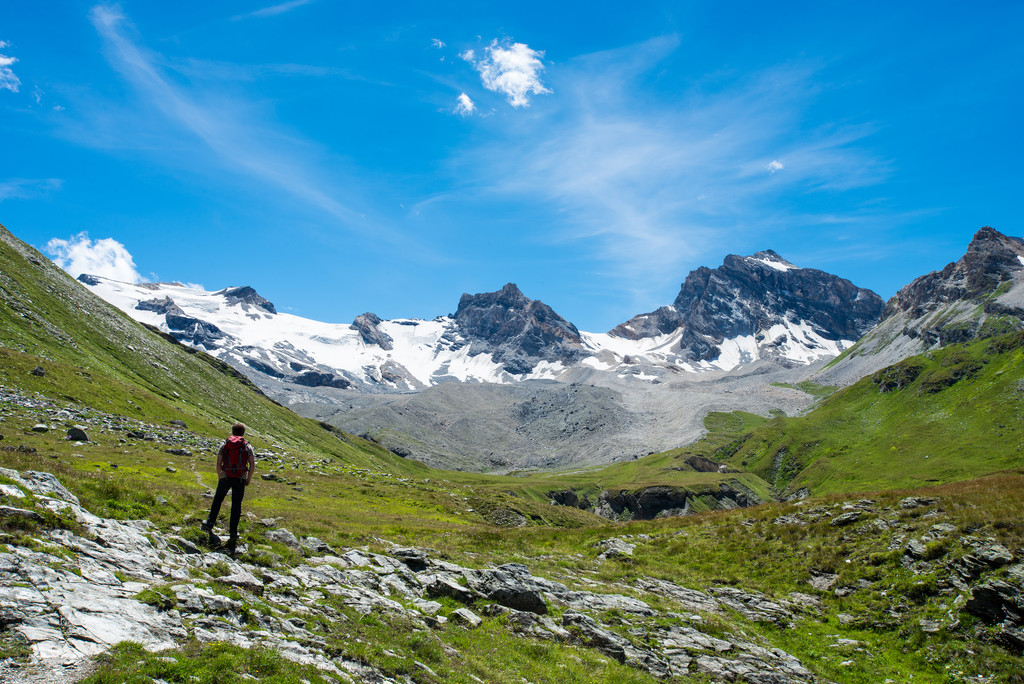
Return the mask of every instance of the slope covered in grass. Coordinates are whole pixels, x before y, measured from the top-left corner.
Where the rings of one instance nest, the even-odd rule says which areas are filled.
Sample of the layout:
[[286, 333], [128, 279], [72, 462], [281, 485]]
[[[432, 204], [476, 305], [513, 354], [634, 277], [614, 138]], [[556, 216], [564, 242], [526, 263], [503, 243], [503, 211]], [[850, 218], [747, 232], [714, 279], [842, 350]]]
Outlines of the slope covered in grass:
[[730, 465], [755, 473], [779, 489], [792, 492], [805, 488], [815, 494], [906, 488], [964, 480], [1024, 465], [1024, 431], [1020, 419], [1024, 404], [1024, 334], [1018, 332], [971, 343], [954, 345], [924, 355], [908, 358], [824, 399], [820, 405], [806, 416], [795, 418], [776, 418], [720, 451]]

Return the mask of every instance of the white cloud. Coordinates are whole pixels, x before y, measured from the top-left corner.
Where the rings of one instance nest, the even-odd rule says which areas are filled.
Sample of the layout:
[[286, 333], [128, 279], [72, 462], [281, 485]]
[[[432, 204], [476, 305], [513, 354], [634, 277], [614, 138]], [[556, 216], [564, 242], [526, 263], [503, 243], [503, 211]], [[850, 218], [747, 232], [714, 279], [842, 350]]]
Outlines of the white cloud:
[[468, 49], [459, 54], [460, 58], [464, 60], [472, 63], [475, 59], [475, 51], [472, 49]]
[[442, 40], [435, 38], [432, 39], [432, 44], [434, 48], [441, 49], [447, 46], [446, 45]]
[[66, 240], [53, 237], [44, 248], [56, 264], [75, 278], [84, 273], [135, 284], [144, 281], [136, 269], [132, 256], [122, 244], [112, 238], [108, 238], [92, 241], [86, 232], [82, 232]]
[[456, 113], [465, 116], [472, 115], [476, 109], [476, 106], [472, 99], [465, 93], [461, 93], [457, 99], [457, 104], [455, 108]]
[[[480, 197], [527, 197], [547, 200], [560, 221], [548, 223], [547, 233], [537, 239], [577, 244], [606, 265], [602, 272], [636, 285], [638, 301], [675, 284], [688, 264], [712, 251], [726, 253], [738, 236], [777, 230], [789, 225], [813, 225], [817, 217], [780, 213], [774, 203], [780, 188], [800, 192], [849, 189], [878, 183], [888, 175], [887, 165], [864, 150], [863, 142], [871, 128], [828, 126], [813, 131], [803, 127], [804, 112], [814, 98], [813, 71], [793, 65], [714, 84], [706, 91], [697, 87], [677, 97], [658, 99], [641, 90], [647, 73], [674, 53], [680, 42], [670, 36], [614, 51], [584, 56], [560, 68], [559, 97], [551, 116], [517, 120], [508, 130], [510, 139], [483, 146], [454, 161], [461, 169], [470, 168]], [[786, 159], [786, 174], [766, 174], [766, 158], [783, 167], [774, 155]]]
[[264, 18], [283, 14], [299, 7], [309, 4], [315, 0], [290, 0], [290, 1], [262, 8], [252, 12], [233, 17], [234, 21], [251, 18]]
[[783, 169], [784, 165], [780, 162], [776, 160], [772, 160], [767, 166], [768, 171], [772, 174]]
[[[12, 92], [18, 92], [21, 84], [20, 80], [11, 68], [11, 65], [17, 62], [17, 58], [11, 57], [6, 55], [0, 54], [0, 89], [6, 89]], [[4, 41], [0, 41], [0, 49], [8, 48], [9, 44]]]
[[529, 95], [549, 94], [553, 92], [541, 83], [540, 73], [545, 67], [541, 60], [544, 55], [544, 51], [537, 51], [522, 43], [499, 44], [495, 39], [485, 50], [485, 58], [475, 61], [475, 53], [470, 49], [460, 55], [467, 61], [471, 62], [480, 74], [483, 85], [491, 91], [502, 93], [513, 107], [529, 107]]

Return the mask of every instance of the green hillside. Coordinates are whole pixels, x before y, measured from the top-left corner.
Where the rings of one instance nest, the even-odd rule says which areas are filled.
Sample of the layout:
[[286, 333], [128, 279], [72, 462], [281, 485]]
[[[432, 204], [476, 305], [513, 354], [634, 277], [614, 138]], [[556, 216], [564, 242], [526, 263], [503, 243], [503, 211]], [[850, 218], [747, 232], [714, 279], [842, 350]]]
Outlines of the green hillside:
[[963, 480], [1024, 466], [1024, 431], [1020, 419], [1024, 405], [1024, 335], [1018, 332], [945, 348], [902, 361], [825, 398], [817, 408], [802, 418], [776, 418], [718, 451], [723, 460], [737, 469], [750, 470], [780, 490], [791, 492], [806, 488], [813, 494], [842, 493], [916, 487]]

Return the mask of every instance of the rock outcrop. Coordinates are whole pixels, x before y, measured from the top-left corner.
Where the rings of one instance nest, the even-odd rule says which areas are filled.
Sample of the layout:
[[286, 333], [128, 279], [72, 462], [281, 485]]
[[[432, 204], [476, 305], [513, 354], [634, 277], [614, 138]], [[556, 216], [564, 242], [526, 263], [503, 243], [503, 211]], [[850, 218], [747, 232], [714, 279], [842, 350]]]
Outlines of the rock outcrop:
[[501, 363], [505, 371], [513, 375], [522, 375], [531, 371], [541, 361], [555, 362], [570, 365], [585, 355], [581, 346], [581, 336], [575, 326], [560, 316], [549, 306], [538, 300], [530, 300], [511, 282], [498, 291], [473, 295], [463, 294], [454, 318], [457, 329], [470, 345], [470, 355], [489, 354], [496, 363]]
[[393, 349], [393, 339], [387, 334], [380, 330], [379, 326], [383, 321], [374, 313], [368, 312], [356, 317], [350, 327], [359, 332], [363, 340], [367, 344], [380, 346], [384, 351], [389, 351]]
[[673, 304], [635, 317], [611, 330], [609, 334], [629, 339], [651, 338], [681, 332], [675, 348], [681, 359], [688, 362], [716, 360], [721, 355], [723, 341], [752, 336], [762, 358], [784, 358], [799, 345], [812, 351], [823, 341], [855, 341], [876, 323], [883, 308], [882, 299], [872, 291], [858, 287], [849, 281], [815, 269], [798, 268], [770, 249], [747, 257], [728, 255], [718, 269], [702, 267], [688, 274]]
[[817, 380], [825, 384], [845, 385], [909, 357], [939, 347], [1024, 329], [1024, 239], [1004, 235], [990, 227], [982, 227], [974, 236], [963, 257], [939, 270], [920, 277], [904, 287], [887, 302], [880, 323], [864, 335], [845, 357], [820, 373]]
[[[267, 537], [293, 546], [305, 556], [295, 565], [251, 564], [220, 553], [205, 553], [186, 538], [187, 529], [165, 534], [148, 522], [103, 519], [88, 512], [51, 474], [1, 470], [10, 481], [0, 496], [17, 498], [32, 493], [38, 506], [74, 522], [74, 529], [37, 529], [32, 549], [11, 543], [0, 555], [0, 615], [6, 631], [24, 640], [31, 650], [31, 662], [4, 681], [52, 681], [64, 670], [129, 639], [153, 651], [172, 648], [191, 638], [201, 643], [224, 642], [248, 648], [260, 646], [275, 649], [288, 658], [355, 681], [385, 683], [397, 680], [360, 660], [351, 659], [331, 648], [319, 630], [339, 617], [338, 606], [359, 614], [389, 615], [421, 630], [474, 629], [486, 619], [500, 618], [506, 629], [523, 638], [565, 642], [595, 649], [620, 662], [662, 678], [697, 674], [716, 679], [757, 682], [820, 682], [794, 656], [730, 635], [726, 638], [710, 636], [701, 630], [702, 619], [693, 612], [724, 614], [734, 610], [754, 621], [787, 622], [800, 619], [788, 603], [731, 588], [705, 593], [661, 579], [641, 578], [631, 590], [673, 602], [692, 615], [659, 612], [643, 599], [620, 594], [583, 591], [532, 574], [527, 566], [514, 563], [475, 569], [436, 559], [430, 550], [394, 546], [389, 553], [374, 553], [364, 549], [334, 549], [313, 538], [299, 539], [284, 529], [269, 530]], [[630, 636], [625, 636], [603, 620], [616, 613], [630, 616]], [[435, 597], [450, 597], [466, 605], [451, 612], [451, 628]], [[560, 606], [560, 618], [548, 617], [550, 606]], [[633, 546], [619, 539], [614, 548]]]
[[240, 287], [227, 288], [217, 293], [224, 296], [227, 301], [230, 305], [240, 305], [245, 310], [249, 310], [249, 307], [259, 309], [267, 313], [273, 314], [277, 313], [275, 306], [268, 300], [261, 296], [251, 286], [244, 286]]

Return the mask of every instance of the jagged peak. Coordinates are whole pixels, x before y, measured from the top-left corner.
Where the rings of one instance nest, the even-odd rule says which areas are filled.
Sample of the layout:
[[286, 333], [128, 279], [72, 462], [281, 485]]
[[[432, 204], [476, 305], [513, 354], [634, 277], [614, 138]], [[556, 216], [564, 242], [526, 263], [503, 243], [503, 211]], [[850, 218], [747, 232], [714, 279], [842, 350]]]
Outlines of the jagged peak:
[[783, 271], [796, 270], [798, 267], [782, 257], [774, 251], [769, 249], [756, 252], [753, 256], [743, 257], [747, 263], [754, 262], [768, 267], [774, 270]]
[[989, 226], [984, 226], [975, 233], [967, 249], [967, 253], [982, 251], [991, 251], [993, 246], [998, 245], [1008, 249], [1018, 254], [1024, 246], [1024, 242], [1023, 238], [1008, 236]]
[[486, 306], [497, 305], [506, 308], [525, 308], [534, 301], [524, 295], [515, 283], [509, 282], [498, 291], [492, 292], [473, 294], [464, 293], [460, 298], [459, 306], [456, 315], [467, 307], [479, 305]]

